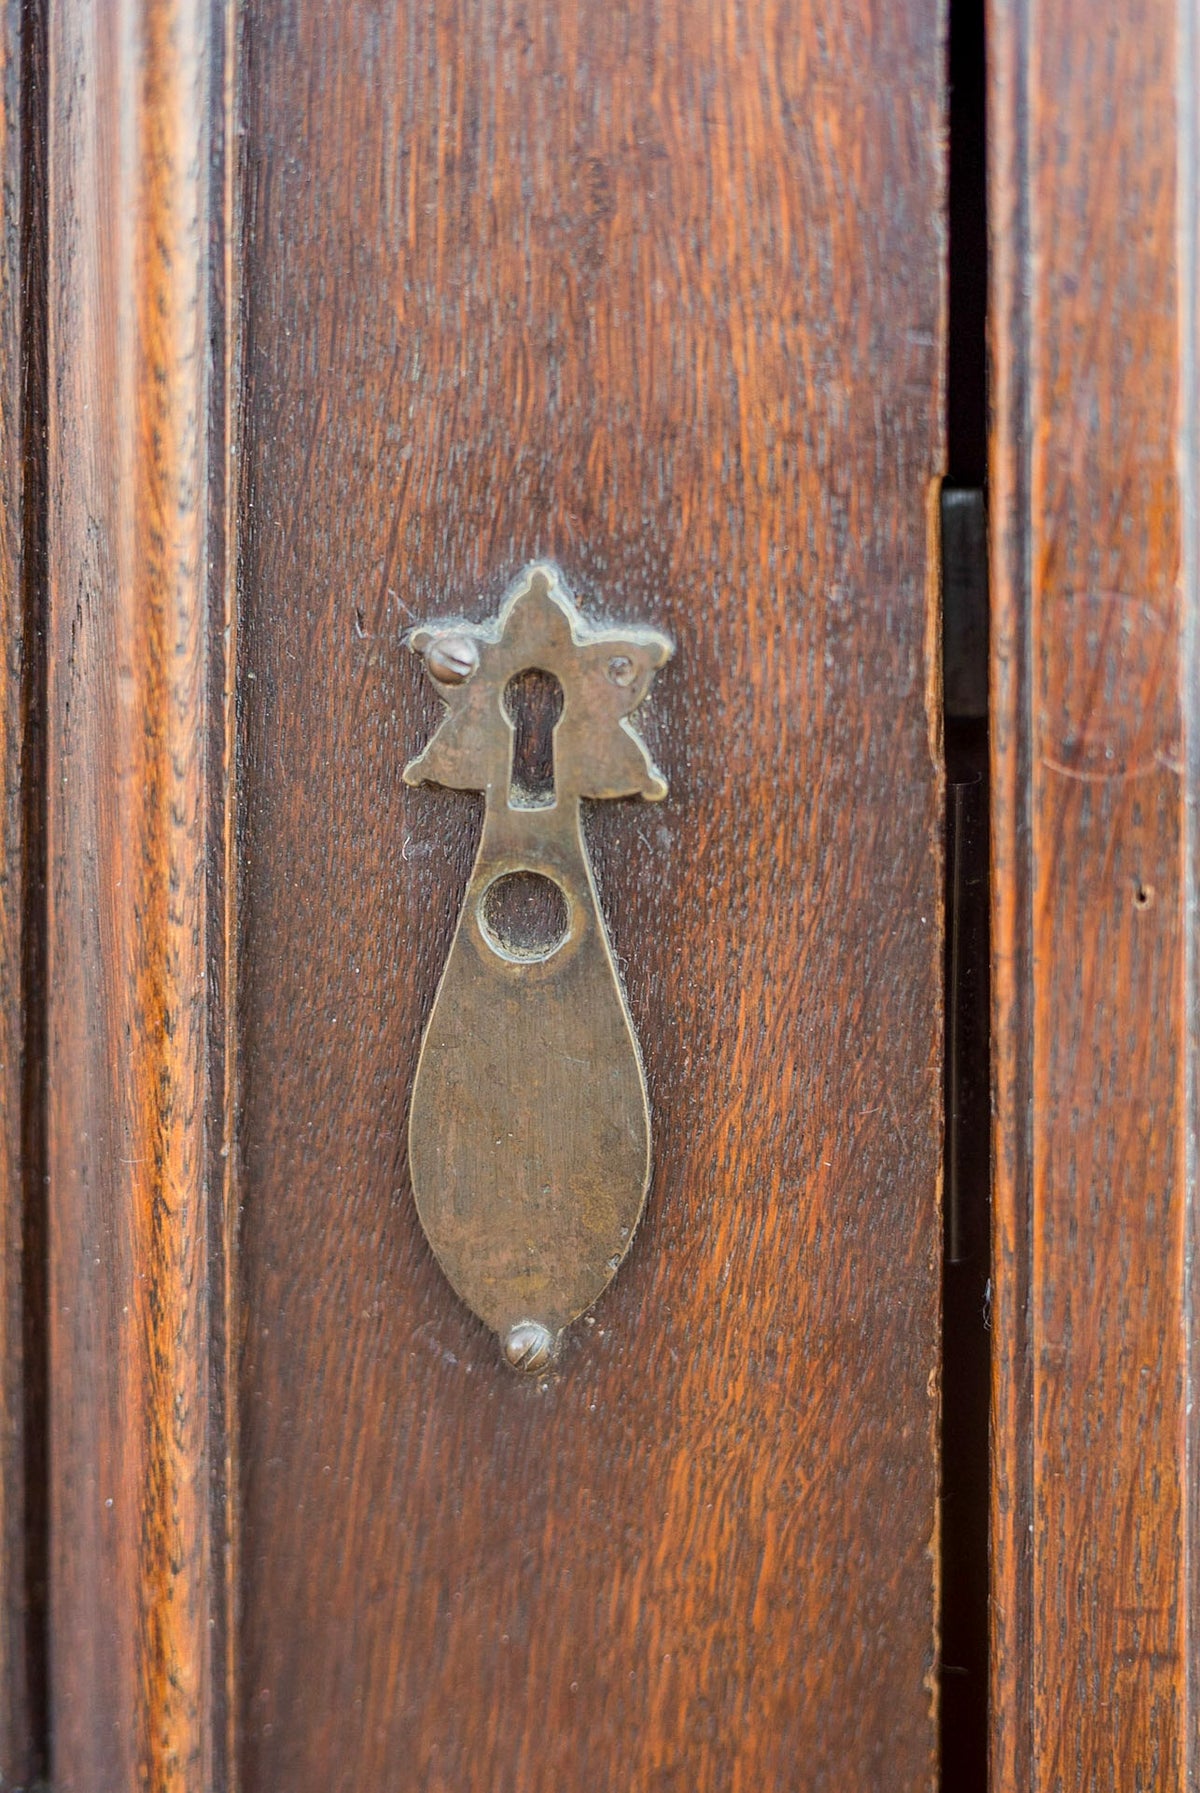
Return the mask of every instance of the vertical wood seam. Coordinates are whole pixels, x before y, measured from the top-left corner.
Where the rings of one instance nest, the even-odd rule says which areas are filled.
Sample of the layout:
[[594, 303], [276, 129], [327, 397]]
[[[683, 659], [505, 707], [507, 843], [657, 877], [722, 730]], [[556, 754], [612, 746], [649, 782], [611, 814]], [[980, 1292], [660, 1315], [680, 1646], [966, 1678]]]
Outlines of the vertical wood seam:
[[1183, 1561], [1183, 1644], [1186, 1666], [1184, 1733], [1185, 1780], [1192, 1793], [1200, 1786], [1200, 1664], [1197, 1660], [1197, 1622], [1200, 1617], [1200, 1553], [1196, 1545], [1200, 1519], [1200, 1414], [1197, 1410], [1197, 1253], [1200, 1248], [1197, 1181], [1200, 1159], [1200, 735], [1200, 337], [1200, 38], [1194, 0], [1177, 0], [1178, 63], [1176, 89], [1178, 116], [1177, 226], [1179, 251], [1180, 410], [1178, 438], [1182, 638], [1181, 709], [1184, 733], [1184, 906], [1185, 1050], [1184, 1131], [1186, 1210], [1185, 1225], [1184, 1363], [1185, 1371]]
[[222, 759], [220, 785], [222, 866], [221, 915], [222, 997], [224, 1029], [219, 1223], [221, 1264], [222, 1352], [217, 1371], [221, 1379], [220, 1404], [224, 1425], [223, 1483], [219, 1510], [223, 1513], [223, 1667], [222, 1766], [225, 1793], [235, 1793], [237, 1782], [237, 1611], [239, 1583], [237, 1417], [237, 1238], [238, 1230], [237, 1061], [238, 877], [237, 854], [237, 689], [239, 457], [238, 444], [241, 381], [240, 332], [241, 175], [239, 141], [241, 11], [237, 0], [216, 0], [214, 35], [222, 44], [220, 133], [222, 190], [221, 326], [222, 610]]
[[22, 147], [21, 261], [22, 561], [25, 680], [22, 726], [26, 759], [24, 792], [22, 1002], [24, 1059], [22, 1096], [22, 1367], [24, 1398], [26, 1669], [31, 1744], [30, 1773], [45, 1773], [48, 1764], [50, 1709], [47, 1652], [48, 1520], [43, 1499], [48, 1471], [46, 1128], [46, 785], [47, 603], [46, 514], [47, 300], [46, 233], [47, 7], [44, 0], [31, 0], [22, 7], [21, 131]]
[[[988, 335], [993, 417], [989, 449], [991, 637], [993, 940], [993, 1318], [991, 1552], [992, 1556], [991, 1781], [997, 1790], [1022, 1787], [1034, 1793], [1033, 1701], [1021, 1654], [1031, 1625], [1032, 1405], [1028, 1275], [1032, 1185], [1032, 1049], [1023, 1047], [1033, 1020], [1027, 994], [1032, 960], [1032, 879], [1029, 801], [1032, 732], [1029, 495], [1028, 449], [1031, 437], [1028, 367], [1013, 345], [1028, 340], [1029, 194], [1026, 75], [1031, 37], [1030, 0], [990, 0], [987, 21], [990, 121], [988, 135], [990, 283]], [[1006, 759], [999, 750], [1006, 739], [1016, 744]]]
[[0, 1167], [0, 1323], [3, 1353], [0, 1462], [0, 1770], [7, 1785], [32, 1781], [44, 1772], [47, 1724], [45, 1641], [46, 1530], [41, 1500], [46, 1464], [44, 1104], [44, 803], [45, 647], [44, 642], [45, 188], [45, 7], [35, 0], [26, 5], [7, 4], [0, 22], [4, 244], [0, 281], [3, 339], [0, 343], [0, 439], [3, 445], [3, 500], [0, 515], [0, 614], [4, 630], [5, 676], [2, 694], [3, 844], [0, 866], [0, 1004], [3, 1014], [0, 1102], [5, 1122]]

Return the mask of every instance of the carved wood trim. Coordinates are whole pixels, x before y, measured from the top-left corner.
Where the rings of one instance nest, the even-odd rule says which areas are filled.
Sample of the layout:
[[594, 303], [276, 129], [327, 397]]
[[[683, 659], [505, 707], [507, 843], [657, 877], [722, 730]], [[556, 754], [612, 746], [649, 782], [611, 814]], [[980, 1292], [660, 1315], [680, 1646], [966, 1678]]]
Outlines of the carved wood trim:
[[230, 899], [227, 499], [230, 361], [226, 351], [230, 183], [224, 178], [227, 28], [224, 11], [193, 0], [135, 0], [132, 5], [55, 8], [50, 27], [48, 906], [50, 1276], [53, 1772], [55, 1786], [205, 1789], [224, 1785], [227, 1646], [227, 1246], [230, 1083], [226, 1058]]

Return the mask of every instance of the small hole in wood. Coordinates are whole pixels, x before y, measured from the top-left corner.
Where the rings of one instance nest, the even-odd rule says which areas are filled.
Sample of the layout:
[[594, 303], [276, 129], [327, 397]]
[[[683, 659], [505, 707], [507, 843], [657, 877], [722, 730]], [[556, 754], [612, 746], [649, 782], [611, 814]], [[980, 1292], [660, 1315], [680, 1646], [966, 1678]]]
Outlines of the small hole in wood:
[[1134, 904], [1136, 908], [1144, 910], [1152, 904], [1154, 897], [1153, 888], [1139, 882], [1134, 895]]
[[554, 675], [540, 668], [530, 668], [510, 678], [504, 693], [504, 705], [514, 729], [508, 802], [511, 808], [552, 807], [555, 801], [554, 730], [564, 707], [561, 683]]
[[486, 889], [480, 907], [480, 919], [485, 936], [494, 949], [513, 959], [534, 961], [549, 958], [565, 939], [569, 925], [569, 910], [565, 894], [551, 878], [534, 872], [520, 871], [499, 877]]

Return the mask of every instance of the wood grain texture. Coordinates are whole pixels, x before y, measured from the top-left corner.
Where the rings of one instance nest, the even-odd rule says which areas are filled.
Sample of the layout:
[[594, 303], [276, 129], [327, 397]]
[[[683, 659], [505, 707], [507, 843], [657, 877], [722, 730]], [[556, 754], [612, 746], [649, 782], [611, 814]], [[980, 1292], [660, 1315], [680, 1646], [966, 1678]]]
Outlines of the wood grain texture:
[[[259, 0], [247, 24], [246, 464], [243, 477], [241, 1036], [242, 1233], [240, 1764], [243, 1793], [350, 1786], [499, 1793], [613, 1789], [926, 1788], [934, 1780], [934, 1555], [940, 1097], [940, 775], [931, 491], [940, 469], [942, 15], [934, 0], [875, 7], [662, 0], [620, 8], [466, 0], [329, 6]], [[422, 1240], [408, 1183], [403, 1132], [417, 1046], [465, 887], [480, 819], [473, 798], [405, 789], [400, 774], [437, 713], [399, 636], [409, 622], [457, 610], [483, 619], [526, 560], [555, 557], [588, 612], [665, 626], [680, 648], [643, 714], [672, 795], [660, 812], [598, 804], [588, 831], [652, 1091], [656, 1171], [645, 1221], [620, 1275], [545, 1381], [522, 1384], [449, 1289]]]
[[185, 0], [141, 0], [128, 6], [83, 5], [54, 8], [50, 31], [49, 790], [49, 1118], [53, 1757], [55, 1789], [209, 1789], [220, 1784], [221, 1537], [212, 1511], [224, 1455], [209, 1367], [220, 1322], [220, 1016], [220, 796], [222, 785], [220, 536], [221, 456], [211, 451], [219, 376], [221, 241], [213, 219], [220, 58], [211, 8]]
[[41, 929], [42, 536], [39, 521], [44, 383], [42, 157], [44, 17], [39, 6], [0, 6], [0, 636], [4, 653], [0, 700], [0, 1786], [21, 1787], [44, 1769], [44, 1527], [41, 1510], [44, 1463], [44, 1288]]
[[992, 1769], [996, 1789], [1180, 1790], [1197, 1784], [1194, 1591], [1195, 1471], [1188, 1258], [1195, 1245], [1188, 1096], [1194, 1096], [1194, 892], [1196, 541], [1180, 498], [1196, 502], [1194, 52], [1188, 6], [1169, 1], [992, 0], [991, 53], [994, 419], [992, 459], [996, 1130]]

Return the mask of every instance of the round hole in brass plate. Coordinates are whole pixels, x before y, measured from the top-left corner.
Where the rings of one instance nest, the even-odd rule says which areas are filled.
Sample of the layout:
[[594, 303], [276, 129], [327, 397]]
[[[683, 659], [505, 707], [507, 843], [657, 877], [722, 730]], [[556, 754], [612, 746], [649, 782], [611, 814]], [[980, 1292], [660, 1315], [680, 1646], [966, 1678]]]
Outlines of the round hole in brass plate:
[[570, 926], [570, 910], [567, 896], [555, 880], [540, 872], [520, 870], [503, 874], [489, 884], [479, 900], [478, 916], [484, 939], [499, 955], [514, 961], [543, 961], [551, 957], [566, 940]]

